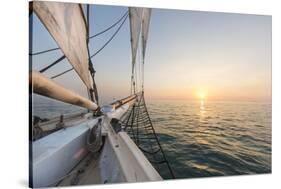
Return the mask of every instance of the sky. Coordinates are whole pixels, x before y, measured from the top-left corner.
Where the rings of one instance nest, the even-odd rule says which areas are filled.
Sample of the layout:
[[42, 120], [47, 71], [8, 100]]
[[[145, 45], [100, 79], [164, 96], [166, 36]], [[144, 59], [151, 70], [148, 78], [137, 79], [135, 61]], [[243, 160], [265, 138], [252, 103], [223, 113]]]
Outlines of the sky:
[[[153, 9], [151, 17], [145, 62], [144, 84], [145, 96], [151, 99], [184, 99], [191, 100], [203, 98], [207, 100], [269, 101], [271, 101], [271, 16], [191, 11], [183, 10]], [[101, 101], [110, 101], [130, 95], [131, 53], [129, 23], [128, 19], [117, 35], [104, 50], [92, 59], [96, 74], [96, 81]], [[90, 20], [91, 24], [90, 33], [92, 35], [106, 28], [116, 21], [127, 11], [127, 7], [93, 5], [91, 9]], [[56, 43], [35, 15], [33, 21], [33, 52], [57, 47]], [[86, 89], [76, 73], [72, 72], [55, 79], [58, 82], [82, 95], [87, 96]], [[33, 57], [33, 68], [37, 70], [49, 64], [61, 55], [59, 51]], [[90, 54], [94, 53], [108, 40], [115, 30], [114, 29], [90, 41]], [[49, 77], [70, 68], [70, 64], [66, 60], [44, 73]]]

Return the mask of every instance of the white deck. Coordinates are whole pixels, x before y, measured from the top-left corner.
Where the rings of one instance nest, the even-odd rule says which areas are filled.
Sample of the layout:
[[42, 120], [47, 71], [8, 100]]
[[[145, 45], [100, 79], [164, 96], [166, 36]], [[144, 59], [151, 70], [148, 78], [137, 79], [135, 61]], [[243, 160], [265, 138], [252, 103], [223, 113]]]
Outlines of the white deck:
[[[130, 105], [124, 105], [116, 110], [105, 115], [102, 122], [103, 132], [106, 136], [105, 144], [101, 153], [97, 160], [95, 168], [91, 170], [89, 164], [89, 168], [81, 179], [80, 184], [92, 184], [107, 183], [128, 182], [151, 181], [162, 180], [161, 176], [157, 172], [139, 149], [126, 133], [121, 131], [117, 135], [109, 124], [112, 117], [119, 119], [126, 112]], [[88, 153], [86, 147], [86, 134], [90, 128], [96, 124], [98, 120], [97, 118], [87, 119], [75, 126], [63, 129], [44, 137], [32, 143], [33, 151], [33, 187], [39, 187], [54, 186], [60, 181], [79, 164], [83, 157]], [[69, 182], [61, 182], [61, 185], [69, 185]]]

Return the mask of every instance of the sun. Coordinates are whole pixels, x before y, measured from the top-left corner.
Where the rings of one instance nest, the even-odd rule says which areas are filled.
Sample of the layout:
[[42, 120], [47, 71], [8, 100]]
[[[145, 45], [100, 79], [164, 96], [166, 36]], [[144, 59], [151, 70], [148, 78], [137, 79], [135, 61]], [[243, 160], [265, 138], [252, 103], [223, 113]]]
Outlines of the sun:
[[201, 100], [205, 100], [207, 95], [205, 91], [199, 91], [198, 94], [199, 99]]

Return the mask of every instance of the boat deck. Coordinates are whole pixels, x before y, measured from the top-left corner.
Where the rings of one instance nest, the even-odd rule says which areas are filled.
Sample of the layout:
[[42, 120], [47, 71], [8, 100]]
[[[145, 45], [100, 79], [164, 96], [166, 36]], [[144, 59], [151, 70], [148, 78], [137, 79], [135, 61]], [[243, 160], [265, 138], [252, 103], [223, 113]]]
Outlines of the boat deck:
[[98, 184], [102, 183], [100, 175], [99, 160], [100, 153], [92, 154], [90, 151], [83, 160], [68, 174], [57, 184], [57, 186], [61, 186], [80, 185]]
[[89, 152], [69, 173], [58, 182], [57, 186], [85, 185], [112, 183], [116, 183], [125, 182], [125, 179], [120, 166], [119, 162], [116, 157], [115, 153], [106, 137], [104, 145], [101, 151], [96, 153]]
[[[69, 120], [64, 119], [64, 128], [37, 140], [33, 142], [33, 184], [35, 187], [58, 186], [84, 185], [95, 184], [133, 182], [156, 181], [162, 180], [161, 177], [141, 151], [131, 139], [125, 131], [115, 131], [112, 121], [113, 118], [120, 119], [130, 106], [126, 104], [112, 112], [106, 114], [98, 118], [88, 115]], [[99, 152], [94, 153], [90, 153], [87, 147], [87, 134], [91, 128], [98, 126], [99, 120], [101, 120], [101, 134], [103, 138], [103, 145]], [[79, 122], [79, 125], [71, 126], [73, 122]]]

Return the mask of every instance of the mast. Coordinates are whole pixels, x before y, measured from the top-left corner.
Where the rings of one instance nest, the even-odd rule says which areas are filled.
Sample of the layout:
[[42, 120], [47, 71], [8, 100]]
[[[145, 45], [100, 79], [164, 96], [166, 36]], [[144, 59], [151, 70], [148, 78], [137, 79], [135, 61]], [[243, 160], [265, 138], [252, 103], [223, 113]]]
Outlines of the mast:
[[90, 57], [89, 45], [90, 33], [90, 6], [89, 4], [85, 5], [87, 6], [87, 48], [89, 60], [88, 62], [89, 66], [89, 70], [90, 74], [92, 81], [91, 79], [92, 84], [92, 88], [88, 89], [88, 91], [90, 98], [92, 101], [97, 103], [98, 105], [99, 100], [98, 96], [98, 92], [94, 77], [95, 77], [95, 73], [96, 71], [94, 70], [92, 61]]

